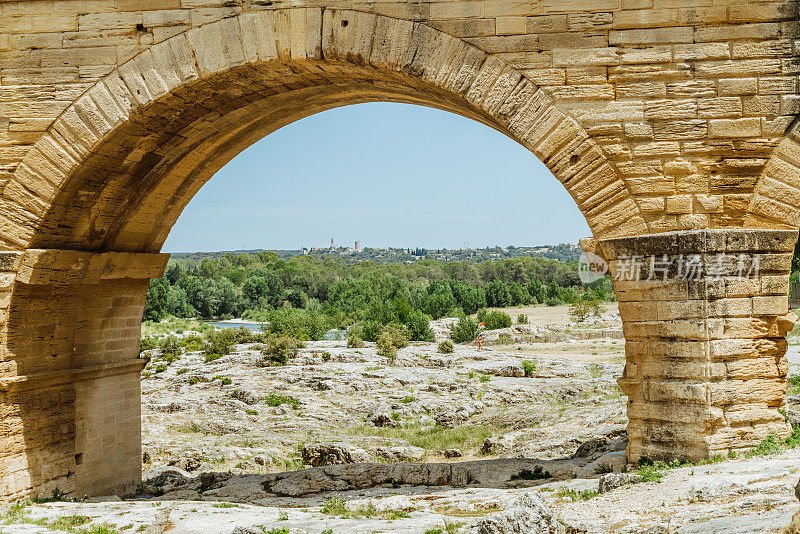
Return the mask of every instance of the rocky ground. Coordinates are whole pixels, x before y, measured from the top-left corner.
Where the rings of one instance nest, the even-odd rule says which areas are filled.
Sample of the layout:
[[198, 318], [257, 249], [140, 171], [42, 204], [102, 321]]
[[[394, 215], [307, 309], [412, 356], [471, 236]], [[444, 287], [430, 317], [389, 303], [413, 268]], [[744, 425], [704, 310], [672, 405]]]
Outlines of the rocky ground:
[[[487, 350], [457, 344], [453, 354], [437, 354], [437, 343], [413, 343], [391, 361], [377, 354], [374, 344], [350, 350], [343, 341], [311, 342], [283, 367], [264, 366], [256, 346], [240, 345], [235, 353], [206, 364], [202, 353], [187, 353], [168, 365], [155, 356], [144, 373], [142, 410], [145, 481], [140, 494], [122, 501], [114, 496], [90, 502], [51, 502], [19, 507], [0, 519], [0, 532], [189, 533], [350, 533], [389, 532], [430, 534], [464, 532], [780, 532], [799, 508], [794, 494], [800, 449], [787, 449], [705, 465], [620, 474], [625, 469], [625, 399], [615, 382], [624, 365], [624, 342], [614, 306], [605, 316], [580, 326], [569, 323], [565, 308], [538, 307], [521, 310], [532, 323], [487, 334]], [[790, 346], [791, 375], [800, 372], [797, 345]], [[448, 319], [433, 324], [439, 338], [446, 334]]]

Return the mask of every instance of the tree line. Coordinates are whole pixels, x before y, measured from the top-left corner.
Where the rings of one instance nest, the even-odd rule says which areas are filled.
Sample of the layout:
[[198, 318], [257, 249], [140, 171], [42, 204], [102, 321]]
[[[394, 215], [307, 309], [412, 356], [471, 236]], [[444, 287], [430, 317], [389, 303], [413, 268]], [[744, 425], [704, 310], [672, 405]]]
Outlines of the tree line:
[[220, 318], [242, 317], [270, 323], [275, 331], [285, 327], [287, 334], [302, 339], [319, 339], [329, 328], [346, 328], [358, 323], [365, 329], [365, 339], [372, 337], [370, 330], [394, 323], [421, 330], [428, 320], [449, 316], [469, 315], [487, 307], [507, 307], [540, 303], [554, 305], [573, 302], [582, 296], [600, 300], [614, 298], [609, 280], [601, 280], [586, 287], [579, 281], [576, 261], [566, 263], [546, 258], [520, 257], [475, 263], [422, 260], [410, 263], [378, 264], [368, 261], [350, 265], [336, 260], [297, 256], [284, 261], [273, 251], [262, 251], [256, 254], [232, 253], [213, 258], [170, 260], [163, 278], [152, 280], [148, 289], [144, 312], [144, 320], [157, 321], [169, 315], [177, 317]]

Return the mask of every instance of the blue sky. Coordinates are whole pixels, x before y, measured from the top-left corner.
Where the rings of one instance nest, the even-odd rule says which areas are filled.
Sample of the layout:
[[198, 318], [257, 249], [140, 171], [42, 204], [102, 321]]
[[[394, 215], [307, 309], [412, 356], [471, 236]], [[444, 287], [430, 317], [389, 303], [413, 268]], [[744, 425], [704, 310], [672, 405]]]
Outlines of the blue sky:
[[480, 123], [439, 110], [404, 104], [372, 103], [338, 108], [309, 117], [276, 131], [239, 154], [210, 180], [189, 204], [167, 238], [163, 252], [208, 251], [242, 249], [288, 249], [328, 245], [332, 236], [337, 244], [350, 246], [359, 239], [363, 246], [444, 248], [522, 245], [573, 242], [590, 235], [587, 223], [563, 187], [533, 154], [509, 138]]

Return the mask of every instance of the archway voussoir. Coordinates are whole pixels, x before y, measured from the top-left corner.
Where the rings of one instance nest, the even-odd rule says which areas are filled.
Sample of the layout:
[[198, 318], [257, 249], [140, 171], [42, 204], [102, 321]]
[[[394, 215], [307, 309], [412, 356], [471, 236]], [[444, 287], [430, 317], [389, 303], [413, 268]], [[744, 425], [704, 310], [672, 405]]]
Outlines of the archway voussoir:
[[505, 125], [509, 125], [511, 120], [515, 115], [519, 109], [532, 99], [538, 90], [538, 86], [528, 79], [523, 76], [516, 85], [499, 108], [495, 111], [494, 115], [502, 120]]
[[539, 89], [511, 115], [508, 123], [508, 127], [511, 132], [518, 137], [523, 137], [526, 133], [532, 129], [537, 122], [553, 103], [552, 99], [543, 89]]
[[489, 55], [483, 63], [474, 81], [471, 85], [466, 94], [466, 98], [469, 103], [476, 106], [480, 106], [484, 99], [487, 92], [495, 83], [503, 71], [507, 68], [507, 64], [502, 60], [495, 56]]
[[138, 106], [143, 107], [152, 102], [153, 96], [139, 69], [138, 65], [133, 61], [128, 61], [119, 67], [117, 70], [121, 79], [128, 91], [133, 97]]
[[[199, 70], [200, 76], [209, 76], [228, 69], [230, 64], [225, 54], [225, 47], [218, 23], [211, 23], [204, 26], [192, 29], [187, 31], [186, 36], [195, 56]], [[244, 59], [244, 50], [242, 47], [242, 59]], [[123, 73], [123, 79], [127, 80]]]
[[366, 65], [370, 64], [370, 60], [377, 22], [377, 16], [371, 13], [359, 12], [355, 12], [352, 20], [349, 24], [355, 24], [353, 30], [349, 32], [347, 37], [349, 42], [345, 43], [349, 51], [347, 55], [347, 61], [360, 65]]
[[185, 33], [181, 33], [167, 40], [169, 44], [177, 74], [184, 83], [199, 77], [199, 69], [192, 50]]
[[550, 105], [537, 119], [529, 130], [519, 137], [525, 145], [529, 147], [534, 154], [541, 159], [539, 152], [536, 147], [539, 145], [547, 134], [558, 126], [567, 117], [558, 109], [554, 105]]
[[150, 48], [152, 59], [157, 67], [157, 71], [166, 88], [166, 91], [169, 92], [181, 85], [184, 81], [179, 72], [179, 69], [175, 61], [169, 39], [155, 45]]
[[248, 59], [252, 58], [252, 54], [255, 53], [255, 58], [259, 61], [264, 62], [278, 58], [274, 28], [273, 11], [268, 10], [240, 15], [239, 20], [243, 43], [243, 50], [245, 55]]
[[112, 130], [112, 125], [101, 111], [99, 106], [93, 99], [88, 91], [75, 102], [74, 107], [78, 115], [82, 116], [84, 124], [93, 131], [99, 140]]
[[445, 87], [449, 79], [460, 70], [466, 50], [461, 41], [446, 34], [442, 34], [439, 40], [436, 53], [440, 58], [435, 72], [426, 73], [426, 79], [438, 87]]
[[18, 166], [17, 173], [29, 171], [34, 172], [51, 183], [55, 184], [59, 184], [67, 178], [76, 167], [77, 163], [54, 141], [50, 135], [47, 135], [47, 139], [33, 147], [26, 156], [26, 159]]
[[455, 94], [465, 95], [476, 79], [479, 72], [485, 62], [488, 55], [484, 52], [476, 47], [467, 43], [462, 43], [461, 49], [464, 49], [464, 57], [460, 61], [461, 66], [450, 78], [443, 87], [447, 88]]
[[[538, 157], [549, 167], [552, 158], [558, 155], [560, 150], [571, 141], [581, 142], [589, 138], [587, 133], [572, 119], [567, 117], [554, 129], [545, 137], [541, 141], [536, 148]], [[565, 150], [568, 154], [571, 150]]]
[[102, 83], [98, 83], [91, 88], [87, 93], [97, 105], [100, 110], [113, 129], [123, 123], [129, 116], [129, 110], [123, 110], [117, 102], [106, 85]]
[[71, 147], [82, 157], [86, 157], [97, 142], [99, 138], [84, 122], [78, 114], [73, 105], [62, 113], [62, 115], [53, 123], [52, 128], [59, 133], [64, 140]]
[[133, 110], [138, 108], [138, 102], [135, 96], [133, 95], [117, 69], [104, 78], [101, 83], [103, 84], [115, 101], [123, 113], [128, 117]]
[[147, 86], [152, 99], [156, 99], [167, 94], [170, 90], [163, 68], [157, 63], [151, 48], [139, 54], [133, 59], [144, 81]]

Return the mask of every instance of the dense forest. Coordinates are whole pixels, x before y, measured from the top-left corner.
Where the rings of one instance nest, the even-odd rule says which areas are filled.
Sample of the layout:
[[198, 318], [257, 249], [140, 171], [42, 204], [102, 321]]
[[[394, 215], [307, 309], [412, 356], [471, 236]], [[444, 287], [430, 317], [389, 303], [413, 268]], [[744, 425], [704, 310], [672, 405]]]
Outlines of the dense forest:
[[368, 261], [353, 263], [297, 255], [283, 261], [273, 250], [255, 253], [229, 253], [215, 257], [171, 259], [163, 278], [150, 281], [144, 313], [144, 320], [157, 321], [169, 315], [177, 317], [221, 318], [240, 317], [277, 324], [287, 322], [302, 323], [310, 339], [330, 328], [346, 328], [358, 322], [375, 325], [421, 323], [430, 319], [474, 313], [485, 307], [504, 307], [542, 303], [554, 305], [573, 301], [582, 296], [602, 300], [614, 298], [610, 282], [602, 280], [585, 287], [578, 278], [576, 261], [566, 262], [536, 257], [521, 257], [474, 263], [430, 260], [385, 264]]

